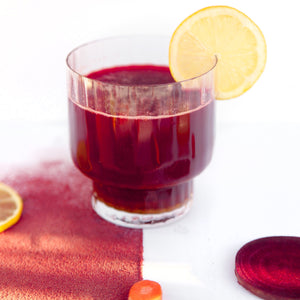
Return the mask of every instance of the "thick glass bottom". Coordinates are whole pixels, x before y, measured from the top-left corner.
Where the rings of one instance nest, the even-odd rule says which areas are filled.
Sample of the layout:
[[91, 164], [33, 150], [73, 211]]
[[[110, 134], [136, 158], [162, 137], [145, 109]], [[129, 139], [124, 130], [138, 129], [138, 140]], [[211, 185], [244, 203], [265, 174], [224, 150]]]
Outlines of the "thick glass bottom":
[[101, 217], [107, 221], [120, 226], [132, 228], [149, 228], [163, 225], [168, 224], [177, 220], [185, 215], [189, 210], [191, 205], [191, 201], [187, 202], [185, 205], [170, 212], [166, 212], [157, 214], [145, 214], [131, 213], [123, 211], [118, 210], [111, 207], [98, 200], [93, 196], [92, 199], [92, 205], [97, 214]]
[[166, 224], [173, 222], [184, 216], [189, 210], [191, 205], [193, 193], [193, 181], [191, 180], [180, 185], [154, 190], [131, 190], [104, 186], [94, 183], [94, 193], [92, 199], [92, 205], [97, 214], [106, 220], [117, 225], [133, 228], [149, 228]]

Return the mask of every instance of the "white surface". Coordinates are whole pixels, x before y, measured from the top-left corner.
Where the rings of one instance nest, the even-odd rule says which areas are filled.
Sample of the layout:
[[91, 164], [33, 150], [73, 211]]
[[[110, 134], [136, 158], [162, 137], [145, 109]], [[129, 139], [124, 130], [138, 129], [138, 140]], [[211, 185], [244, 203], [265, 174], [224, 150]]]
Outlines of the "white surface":
[[[268, 59], [265, 72], [253, 88], [239, 98], [217, 103], [218, 128], [215, 151], [212, 163], [195, 181], [195, 199], [192, 210], [183, 220], [167, 227], [144, 231], [145, 266], [144, 277], [158, 281], [163, 285], [164, 300], [201, 299], [211, 300], [258, 299], [237, 285], [234, 273], [234, 259], [236, 251], [245, 243], [255, 238], [271, 235], [300, 235], [299, 213], [300, 189], [298, 186], [300, 167], [300, 123], [299, 78], [300, 60], [296, 57], [300, 50], [300, 41], [298, 34], [300, 24], [298, 0], [274, 1], [247, 1], [231, 0], [220, 4], [233, 6], [244, 12], [256, 22], [265, 34], [268, 47]], [[65, 81], [65, 58], [68, 52], [80, 44], [99, 38], [114, 35], [142, 33], [155, 33], [171, 35], [178, 24], [186, 17], [202, 7], [219, 4], [219, 2], [203, 0], [176, 1], [172, 0], [133, 1], [111, 0], [57, 0], [49, 1], [27, 0], [0, 1], [1, 46], [0, 51], [0, 165], [7, 169], [45, 157], [68, 157], [67, 107]]]
[[[186, 217], [171, 225], [154, 229], [144, 230], [144, 278], [155, 280], [161, 283], [165, 300], [201, 299], [212, 300], [220, 299], [225, 300], [258, 299], [237, 284], [234, 272], [234, 263], [235, 255], [239, 248], [247, 242], [256, 238], [274, 235], [299, 235], [300, 229], [299, 217], [300, 195], [299, 179], [300, 167], [300, 124], [262, 124], [222, 123], [218, 122], [216, 144], [213, 160], [209, 166], [195, 181], [195, 198], [191, 211]], [[5, 167], [7, 173], [11, 167], [26, 164], [30, 165], [43, 159], [69, 158], [67, 123], [40, 123], [38, 127], [33, 121], [21, 124], [10, 121], [0, 121], [0, 140], [5, 141], [1, 146], [0, 165]]]
[[144, 276], [162, 282], [165, 294], [165, 300], [195, 299], [222, 299], [227, 300], [258, 299], [237, 284], [234, 272], [234, 263], [236, 252], [247, 242], [260, 237], [278, 235], [292, 235], [299, 236], [300, 229], [299, 218], [300, 192], [299, 182], [300, 158], [300, 125], [272, 124], [233, 124], [218, 124], [218, 131], [214, 156], [212, 163], [195, 181], [195, 198], [191, 212], [183, 219], [171, 226], [144, 232], [145, 261]]

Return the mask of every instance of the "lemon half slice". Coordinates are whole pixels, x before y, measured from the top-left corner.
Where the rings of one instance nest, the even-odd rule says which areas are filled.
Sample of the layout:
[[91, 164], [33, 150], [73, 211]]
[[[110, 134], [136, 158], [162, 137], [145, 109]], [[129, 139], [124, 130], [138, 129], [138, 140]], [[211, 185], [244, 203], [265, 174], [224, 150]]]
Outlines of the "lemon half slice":
[[170, 42], [169, 53], [169, 65], [172, 75], [176, 81], [186, 80], [200, 75], [206, 72], [212, 68], [212, 57], [217, 56], [218, 62], [215, 71], [215, 91], [216, 99], [230, 99], [239, 96], [253, 86], [262, 73], [265, 67], [267, 54], [267, 49], [265, 39], [259, 27], [248, 17], [237, 9], [226, 6], [212, 6], [199, 10], [184, 20], [177, 28], [173, 34]]
[[10, 187], [2, 183], [0, 183], [0, 232], [2, 232], [17, 223], [21, 216], [23, 209], [23, 202], [21, 198], [17, 192]]

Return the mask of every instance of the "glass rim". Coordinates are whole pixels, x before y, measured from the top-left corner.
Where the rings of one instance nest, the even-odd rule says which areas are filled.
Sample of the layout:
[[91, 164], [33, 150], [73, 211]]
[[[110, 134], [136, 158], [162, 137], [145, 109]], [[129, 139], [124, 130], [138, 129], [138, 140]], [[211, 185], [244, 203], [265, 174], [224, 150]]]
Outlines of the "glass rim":
[[153, 38], [170, 38], [165, 35], [148, 35], [122, 35], [106, 37], [93, 40], [79, 45], [73, 49], [69, 52], [66, 58], [66, 64], [69, 70], [70, 71], [78, 76], [87, 80], [93, 82], [101, 83], [102, 85], [128, 88], [129, 87], [137, 87], [141, 88], [146, 87], [154, 87], [171, 86], [192, 81], [198, 78], [203, 77], [207, 74], [214, 70], [218, 62], [218, 58], [216, 54], [210, 57], [214, 57], [214, 61], [211, 67], [206, 71], [196, 76], [182, 80], [176, 82], [172, 75], [174, 82], [154, 84], [141, 84], [137, 85], [133, 84], [128, 85], [124, 84], [112, 83], [90, 78], [86, 75], [82, 74], [74, 69], [70, 64], [69, 60], [72, 54], [79, 49], [83, 47], [103, 41], [115, 39], [126, 38], [152, 37]]

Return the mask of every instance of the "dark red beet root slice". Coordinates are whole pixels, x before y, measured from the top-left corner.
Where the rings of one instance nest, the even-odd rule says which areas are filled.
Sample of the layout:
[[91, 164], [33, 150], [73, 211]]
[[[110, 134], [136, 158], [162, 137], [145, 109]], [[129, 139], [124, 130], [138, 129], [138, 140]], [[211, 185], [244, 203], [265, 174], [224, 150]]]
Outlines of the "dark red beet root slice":
[[257, 296], [269, 300], [283, 300], [300, 299], [300, 238], [296, 237], [280, 236], [275, 236], [258, 239], [250, 242], [243, 246], [238, 252], [236, 256], [236, 262], [235, 271], [239, 284]]

